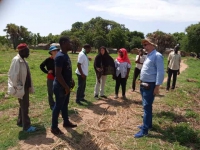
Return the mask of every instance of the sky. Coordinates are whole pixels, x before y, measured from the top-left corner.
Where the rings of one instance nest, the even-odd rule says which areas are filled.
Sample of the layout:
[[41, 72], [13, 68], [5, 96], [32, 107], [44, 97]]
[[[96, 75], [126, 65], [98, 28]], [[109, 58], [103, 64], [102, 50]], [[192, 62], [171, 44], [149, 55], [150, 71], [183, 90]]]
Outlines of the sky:
[[70, 30], [72, 24], [78, 21], [83, 23], [87, 22], [93, 18], [98, 17], [105, 19], [114, 21], [120, 24], [124, 24], [130, 31], [138, 31], [142, 32], [146, 35], [147, 33], [151, 33], [158, 30], [168, 33], [185, 32], [185, 28], [192, 24], [200, 23], [200, 0], [0, 0], [0, 35], [5, 35], [4, 29], [5, 29], [7, 24], [13, 23], [19, 26], [21, 25], [27, 28], [33, 33], [39, 33], [43, 36], [46, 36], [50, 33], [55, 34], [59, 34], [65, 30]]

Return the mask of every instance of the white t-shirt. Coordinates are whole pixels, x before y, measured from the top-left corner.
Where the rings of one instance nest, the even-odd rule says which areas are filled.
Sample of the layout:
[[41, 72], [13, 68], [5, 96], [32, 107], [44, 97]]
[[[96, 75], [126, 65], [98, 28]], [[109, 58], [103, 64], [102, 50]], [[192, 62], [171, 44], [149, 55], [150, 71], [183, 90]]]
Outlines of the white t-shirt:
[[[141, 57], [140, 55], [140, 63], [141, 63], [143, 64], [136, 63], [136, 68], [140, 69], [141, 70], [144, 62], [146, 58], [146, 55], [142, 55]], [[136, 62], [138, 60], [139, 56], [138, 54], [136, 57]]]
[[[81, 65], [82, 70], [84, 75], [87, 76], [88, 76], [88, 70], [89, 62], [88, 58], [83, 52], [82, 50], [81, 52], [79, 52], [77, 64], [78, 63], [82, 64]], [[78, 67], [75, 72], [77, 74], [81, 75], [78, 69]]]
[[124, 62], [122, 63], [118, 62], [117, 58], [115, 61], [116, 72], [116, 76], [119, 76], [120, 72], [121, 74], [121, 78], [125, 78], [127, 74], [127, 69], [130, 68], [131, 68], [131, 66], [128, 62]]

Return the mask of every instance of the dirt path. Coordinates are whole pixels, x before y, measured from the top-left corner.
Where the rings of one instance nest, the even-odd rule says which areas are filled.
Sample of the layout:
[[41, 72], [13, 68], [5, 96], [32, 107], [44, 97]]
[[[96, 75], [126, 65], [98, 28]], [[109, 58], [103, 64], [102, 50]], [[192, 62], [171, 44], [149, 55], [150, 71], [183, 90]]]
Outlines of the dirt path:
[[[20, 141], [18, 147], [21, 150], [25, 150], [29, 149], [34, 150], [46, 150], [55, 149], [78, 150], [86, 149], [89, 150], [103, 150], [101, 149], [110, 150], [119, 150], [120, 148], [116, 145], [116, 141], [122, 142], [132, 137], [134, 133], [138, 131], [137, 125], [141, 124], [141, 119], [142, 111], [141, 98], [140, 94], [136, 89], [136, 92], [131, 92], [131, 90], [127, 90], [127, 96], [128, 100], [116, 99], [118, 100], [113, 99], [113, 96], [109, 96], [109, 98], [100, 100], [96, 102], [90, 107], [87, 109], [74, 108], [76, 113], [70, 116], [70, 120], [78, 124], [77, 129], [71, 129], [67, 130], [62, 127], [62, 123], [59, 124], [59, 128], [66, 134], [59, 137], [53, 135], [50, 131], [50, 129], [47, 129], [45, 134], [36, 135], [25, 140]], [[188, 67], [182, 60], [180, 72], [184, 71]], [[161, 107], [160, 103], [156, 102], [157, 107]], [[113, 133], [116, 136], [112, 136]], [[16, 147], [10, 149], [16, 149]], [[164, 83], [167, 79], [165, 78]], [[164, 91], [163, 89], [162, 95]]]

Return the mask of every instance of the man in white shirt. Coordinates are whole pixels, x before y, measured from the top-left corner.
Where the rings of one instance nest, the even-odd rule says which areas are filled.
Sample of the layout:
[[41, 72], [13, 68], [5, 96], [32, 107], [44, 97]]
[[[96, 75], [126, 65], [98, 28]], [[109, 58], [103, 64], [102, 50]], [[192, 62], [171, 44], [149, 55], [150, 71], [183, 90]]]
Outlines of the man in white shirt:
[[168, 66], [167, 71], [168, 75], [167, 84], [166, 90], [169, 91], [171, 79], [171, 78], [173, 74], [173, 80], [171, 89], [174, 89], [176, 84], [177, 75], [181, 74], [180, 73], [180, 69], [179, 71], [180, 67], [181, 60], [181, 56], [182, 55], [178, 54], [179, 47], [180, 49], [179, 45], [176, 45], [174, 49], [174, 52], [171, 52], [168, 57]]
[[144, 55], [144, 53], [143, 49], [139, 49], [139, 55], [137, 55], [135, 60], [136, 66], [134, 70], [134, 72], [132, 84], [132, 92], [136, 91], [135, 90], [136, 80], [140, 73], [142, 68], [143, 62], [145, 61], [146, 55]]
[[77, 74], [78, 80], [78, 85], [76, 97], [76, 103], [80, 105], [82, 105], [81, 101], [87, 101], [83, 98], [85, 97], [86, 79], [87, 75], [88, 77], [88, 72], [89, 60], [87, 56], [87, 55], [91, 50], [91, 46], [89, 44], [85, 44], [83, 47], [81, 52], [79, 53], [78, 58], [77, 64], [77, 68], [75, 72]]

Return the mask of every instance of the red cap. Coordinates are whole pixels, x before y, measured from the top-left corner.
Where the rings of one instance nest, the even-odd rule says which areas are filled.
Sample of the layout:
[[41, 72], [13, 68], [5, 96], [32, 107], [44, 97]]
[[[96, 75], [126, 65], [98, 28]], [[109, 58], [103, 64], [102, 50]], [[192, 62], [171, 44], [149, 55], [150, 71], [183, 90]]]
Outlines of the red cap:
[[28, 48], [26, 43], [22, 43], [18, 45], [17, 48], [19, 51], [24, 49], [27, 48]]

